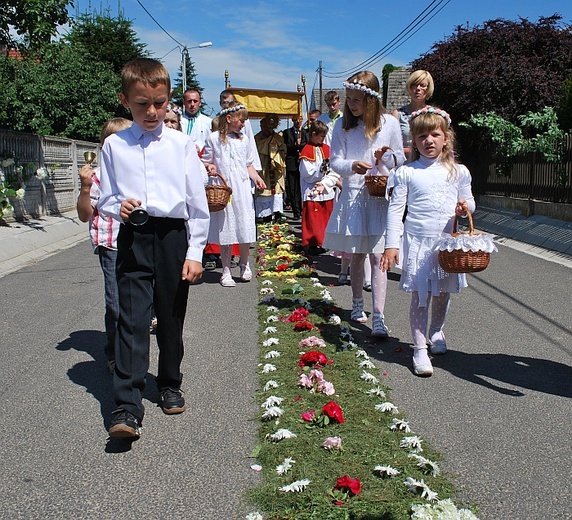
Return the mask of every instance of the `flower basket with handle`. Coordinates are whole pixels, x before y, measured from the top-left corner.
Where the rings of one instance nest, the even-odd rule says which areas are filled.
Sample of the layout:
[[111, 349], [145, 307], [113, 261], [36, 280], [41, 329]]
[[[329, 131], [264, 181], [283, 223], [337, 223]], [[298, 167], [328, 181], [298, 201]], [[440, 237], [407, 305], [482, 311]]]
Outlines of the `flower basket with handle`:
[[440, 267], [446, 272], [451, 273], [473, 273], [483, 271], [489, 265], [490, 257], [490, 253], [497, 250], [496, 246], [493, 241], [494, 236], [489, 234], [475, 233], [472, 216], [470, 212], [467, 214], [469, 222], [469, 233], [462, 233], [457, 231], [457, 216], [455, 216], [452, 233], [450, 234], [443, 234], [436, 247], [439, 251], [438, 255]]
[[[370, 196], [377, 197], [385, 197], [388, 179], [388, 175], [373, 175], [365, 175], [364, 178], [365, 184]], [[393, 153], [394, 169], [397, 165], [397, 160]], [[375, 163], [376, 167], [376, 171], [379, 163], [379, 159], [377, 159]], [[391, 153], [394, 151], [389, 147], [387, 153]]]
[[[209, 176], [209, 184], [205, 186], [206, 194], [209, 210], [211, 212], [218, 212], [223, 210], [229, 202], [232, 191], [223, 177], [220, 174], [216, 173]], [[211, 182], [218, 180], [218, 183]]]

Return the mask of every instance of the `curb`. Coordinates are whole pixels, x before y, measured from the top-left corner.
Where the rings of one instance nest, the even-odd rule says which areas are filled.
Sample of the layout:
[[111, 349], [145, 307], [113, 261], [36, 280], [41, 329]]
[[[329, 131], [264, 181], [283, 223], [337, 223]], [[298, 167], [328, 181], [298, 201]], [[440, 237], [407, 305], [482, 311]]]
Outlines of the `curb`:
[[79, 220], [75, 211], [55, 216], [47, 216], [24, 222], [17, 222], [5, 227], [0, 227], [0, 277], [9, 274], [33, 262], [61, 251], [89, 238], [87, 225]]

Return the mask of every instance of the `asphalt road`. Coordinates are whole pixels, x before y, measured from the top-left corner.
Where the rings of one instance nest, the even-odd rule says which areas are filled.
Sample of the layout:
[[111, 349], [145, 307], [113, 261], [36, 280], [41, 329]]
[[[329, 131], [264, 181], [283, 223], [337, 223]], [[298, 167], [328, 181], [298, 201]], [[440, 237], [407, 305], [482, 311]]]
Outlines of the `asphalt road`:
[[[221, 288], [216, 274], [206, 273], [204, 283], [191, 288], [184, 334], [186, 350], [182, 368], [188, 411], [178, 416], [165, 416], [157, 406], [157, 392], [153, 377], [149, 378], [145, 398], [146, 413], [142, 438], [133, 444], [107, 442], [107, 428], [113, 405], [111, 375], [106, 371], [104, 354], [102, 275], [98, 262], [87, 241], [0, 279], [0, 292], [2, 296], [0, 410], [0, 519], [158, 519], [177, 518], [215, 520], [241, 518], [251, 509], [240, 499], [247, 488], [256, 485], [258, 475], [249, 468], [254, 460], [247, 458], [256, 443], [258, 406], [253, 398], [257, 383], [256, 283], [242, 284], [233, 289]], [[156, 374], [157, 345], [152, 337], [150, 376]]]
[[[211, 520], [240, 519], [251, 509], [241, 498], [245, 490], [258, 482], [248, 456], [255, 444], [259, 406], [252, 397], [257, 387], [256, 283], [242, 284], [233, 289], [218, 286], [218, 274], [206, 273], [204, 283], [191, 288], [185, 334], [184, 384], [189, 410], [180, 416], [165, 416], [156, 405], [155, 383], [148, 384], [143, 437], [131, 445], [108, 443], [106, 429], [113, 406], [110, 375], [106, 371], [103, 353], [102, 280], [100, 267], [87, 241], [0, 279], [2, 297], [0, 407], [0, 519], [66, 518], [133, 519], [181, 518]], [[406, 416], [415, 432], [444, 454], [443, 469], [453, 476], [461, 491], [460, 498], [480, 504], [480, 519], [572, 519], [570, 488], [571, 469], [572, 335], [570, 313], [572, 286], [571, 269], [500, 245], [487, 270], [469, 278], [470, 287], [454, 297], [445, 330], [450, 352], [434, 360], [434, 377], [423, 379], [412, 375], [409, 349], [408, 296], [397, 290], [396, 274], [391, 278], [385, 319], [392, 330], [392, 339], [374, 344], [358, 333], [393, 389], [392, 400]], [[351, 288], [337, 285], [337, 263], [331, 256], [323, 255], [316, 259], [321, 278], [341, 307], [350, 309]], [[155, 374], [156, 346], [153, 338], [150, 374]], [[371, 299], [366, 297], [366, 310], [371, 310]]]
[[[407, 417], [413, 430], [445, 456], [440, 466], [451, 475], [460, 489], [459, 499], [479, 503], [481, 520], [517, 519], [522, 520], [571, 519], [572, 515], [571, 481], [572, 469], [572, 272], [570, 268], [499, 245], [499, 253], [492, 253], [490, 265], [484, 272], [469, 275], [469, 287], [460, 294], [452, 296], [450, 310], [444, 329], [449, 351], [433, 360], [434, 376], [420, 379], [412, 374], [409, 319], [409, 295], [397, 289], [399, 272], [391, 273], [385, 316], [392, 333], [388, 341], [372, 343], [362, 334], [357, 336], [387, 375], [384, 380], [392, 389], [392, 401]], [[333, 297], [344, 309], [351, 309], [351, 287], [337, 285], [338, 264], [327, 254], [316, 258], [323, 285], [334, 284], [330, 289]], [[366, 311], [372, 311], [371, 295], [365, 292]]]

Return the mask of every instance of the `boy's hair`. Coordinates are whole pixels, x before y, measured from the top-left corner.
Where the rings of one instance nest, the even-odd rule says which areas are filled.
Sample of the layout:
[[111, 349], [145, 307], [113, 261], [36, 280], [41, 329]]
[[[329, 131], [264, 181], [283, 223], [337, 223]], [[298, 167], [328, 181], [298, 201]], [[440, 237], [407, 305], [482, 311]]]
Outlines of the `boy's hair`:
[[406, 83], [405, 88], [408, 94], [410, 94], [410, 88], [415, 86], [425, 81], [428, 86], [425, 95], [426, 95], [425, 99], [428, 100], [431, 98], [434, 91], [434, 83], [433, 79], [431, 75], [428, 71], [424, 70], [415, 70], [409, 77]]
[[[378, 97], [365, 93], [365, 105], [363, 117], [365, 135], [368, 139], [372, 139], [381, 129], [381, 115], [386, 111]], [[369, 71], [361, 71], [348, 78], [347, 83], [352, 83], [356, 82], [363, 85], [375, 92], [379, 92], [379, 82], [375, 74]], [[359, 118], [353, 115], [349, 108], [346, 100], [343, 113], [343, 129], [347, 131], [357, 126]]]
[[319, 135], [323, 135], [324, 136], [328, 134], [329, 129], [327, 125], [323, 122], [318, 120], [316, 120], [311, 123], [309, 130], [310, 136], [313, 134]]
[[221, 92], [219, 96], [219, 100], [221, 107], [226, 108], [228, 107], [230, 102], [236, 100], [234, 93], [230, 90], [226, 89]]
[[311, 111], [310, 110], [309, 115], [314, 115], [314, 114], [319, 116], [320, 114], [321, 116], [321, 111], [319, 109], [315, 109]]
[[132, 126], [132, 121], [121, 117], [117, 117], [109, 120], [104, 123], [101, 130], [100, 137], [100, 145], [103, 146], [105, 139], [109, 136], [120, 131], [128, 128]]
[[123, 68], [121, 74], [122, 88], [122, 92], [127, 98], [130, 88], [137, 82], [141, 82], [152, 87], [163, 84], [167, 87], [167, 91], [170, 95], [171, 89], [171, 83], [169, 73], [163, 64], [156, 60], [149, 58], [137, 58], [127, 63]]
[[[415, 136], [425, 132], [429, 132], [436, 129], [440, 129], [447, 137], [447, 141], [444, 145], [439, 158], [440, 162], [444, 165], [449, 172], [448, 180], [455, 179], [458, 175], [458, 171], [456, 167], [455, 153], [455, 133], [451, 126], [443, 116], [433, 112], [427, 112], [419, 115], [410, 120], [410, 135], [414, 145], [415, 137]], [[415, 146], [411, 150], [410, 156], [411, 161], [417, 160], [421, 155]]]
[[221, 142], [226, 143], [227, 139], [228, 131], [228, 127], [227, 116], [229, 115], [233, 118], [238, 117], [238, 118], [242, 117], [246, 120], [248, 117], [248, 113], [246, 107], [240, 103], [236, 101], [231, 101], [225, 110], [231, 109], [234, 107], [241, 107], [236, 110], [225, 114], [220, 114], [217, 119], [218, 119], [218, 127], [219, 135]]
[[340, 98], [339, 97], [338, 93], [335, 91], [329, 91], [325, 94], [324, 99], [326, 103], [330, 103], [335, 101], [339, 101]]

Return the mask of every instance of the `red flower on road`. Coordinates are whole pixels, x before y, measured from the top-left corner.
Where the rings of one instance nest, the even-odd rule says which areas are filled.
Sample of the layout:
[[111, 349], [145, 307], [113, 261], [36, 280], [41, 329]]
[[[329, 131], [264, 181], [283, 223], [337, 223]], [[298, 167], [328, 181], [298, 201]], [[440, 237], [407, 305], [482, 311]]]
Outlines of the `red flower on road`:
[[334, 401], [331, 401], [322, 407], [322, 412], [330, 419], [341, 424], [343, 424], [345, 421], [341, 407]]

